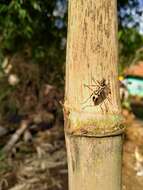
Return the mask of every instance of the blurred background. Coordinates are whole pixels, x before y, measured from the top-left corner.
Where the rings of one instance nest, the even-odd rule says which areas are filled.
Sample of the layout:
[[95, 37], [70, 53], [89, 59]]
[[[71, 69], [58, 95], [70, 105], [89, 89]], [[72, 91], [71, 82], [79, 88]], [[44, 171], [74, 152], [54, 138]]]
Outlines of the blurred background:
[[[4, 190], [8, 189], [13, 190], [67, 190], [67, 166], [63, 126], [62, 104], [64, 95], [64, 85], [67, 27], [67, 0], [0, 0], [0, 190]], [[123, 172], [123, 190], [139, 190], [143, 189], [143, 0], [118, 0], [118, 29], [119, 51], [119, 79], [122, 110], [127, 127], [125, 136], [124, 149]]]

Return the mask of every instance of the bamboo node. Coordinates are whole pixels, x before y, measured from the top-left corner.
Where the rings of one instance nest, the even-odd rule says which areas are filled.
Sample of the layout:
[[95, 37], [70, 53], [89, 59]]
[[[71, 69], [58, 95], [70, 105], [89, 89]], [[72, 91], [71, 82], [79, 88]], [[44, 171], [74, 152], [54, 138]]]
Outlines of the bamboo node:
[[98, 113], [89, 113], [83, 112], [71, 111], [67, 116], [66, 118], [66, 122], [69, 124], [65, 127], [65, 131], [70, 134], [80, 136], [80, 135], [85, 136], [92, 136], [103, 137], [117, 135], [122, 134], [125, 128], [124, 124], [124, 120], [121, 114], [120, 113], [108, 114], [110, 113], [102, 115]]

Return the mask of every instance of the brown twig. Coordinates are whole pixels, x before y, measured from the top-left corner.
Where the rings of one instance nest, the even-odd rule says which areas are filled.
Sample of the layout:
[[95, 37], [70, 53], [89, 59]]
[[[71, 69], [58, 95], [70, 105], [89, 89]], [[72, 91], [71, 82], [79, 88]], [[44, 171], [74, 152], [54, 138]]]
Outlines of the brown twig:
[[29, 122], [28, 120], [23, 120], [21, 123], [20, 128], [16, 130], [16, 131], [12, 136], [6, 145], [4, 146], [3, 150], [6, 154], [7, 153], [13, 148], [15, 144], [19, 139], [26, 129], [28, 128]]

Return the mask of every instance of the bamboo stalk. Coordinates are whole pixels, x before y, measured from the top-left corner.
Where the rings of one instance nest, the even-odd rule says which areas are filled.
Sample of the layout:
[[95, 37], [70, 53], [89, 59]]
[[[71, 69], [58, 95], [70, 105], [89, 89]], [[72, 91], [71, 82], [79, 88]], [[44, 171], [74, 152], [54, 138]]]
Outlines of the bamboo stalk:
[[122, 143], [122, 137], [123, 136], [119, 135], [115, 137], [93, 138], [87, 137], [68, 136], [67, 134], [66, 138], [67, 148], [68, 161], [69, 181], [69, 190], [121, 190], [121, 175]]
[[[77, 0], [70, 0], [69, 3], [68, 34], [67, 49], [66, 72], [66, 83], [64, 107], [65, 129], [69, 174], [69, 190], [121, 190], [121, 174], [122, 152], [122, 135], [124, 128], [121, 112], [119, 93], [117, 65], [118, 60], [117, 41], [117, 19], [116, 0]], [[106, 82], [105, 88], [100, 88], [102, 93], [98, 93], [98, 96], [94, 94], [101, 85], [101, 80]], [[98, 97], [97, 102], [94, 101]]]

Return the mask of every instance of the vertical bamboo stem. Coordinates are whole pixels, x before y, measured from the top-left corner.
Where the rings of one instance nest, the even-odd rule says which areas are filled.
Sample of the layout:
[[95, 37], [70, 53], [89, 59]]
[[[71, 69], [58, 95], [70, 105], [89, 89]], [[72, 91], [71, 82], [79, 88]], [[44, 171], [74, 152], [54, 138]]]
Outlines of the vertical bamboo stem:
[[113, 137], [97, 138], [71, 136], [67, 136], [66, 138], [67, 148], [68, 162], [69, 180], [69, 190], [121, 190], [121, 177], [122, 143], [122, 139], [121, 135]]
[[[117, 42], [117, 21], [116, 0], [69, 0], [69, 12], [68, 35], [67, 49], [66, 72], [66, 84], [64, 108], [65, 128], [68, 161], [69, 173], [69, 190], [121, 190], [121, 171], [122, 149], [122, 134], [124, 127], [122, 124], [121, 108], [119, 98], [118, 80], [117, 63], [118, 59]], [[110, 87], [111, 94], [107, 97], [98, 105], [94, 105], [92, 93], [96, 90], [96, 80], [98, 84], [104, 78], [106, 82], [106, 85]], [[88, 84], [90, 88], [87, 88]]]

